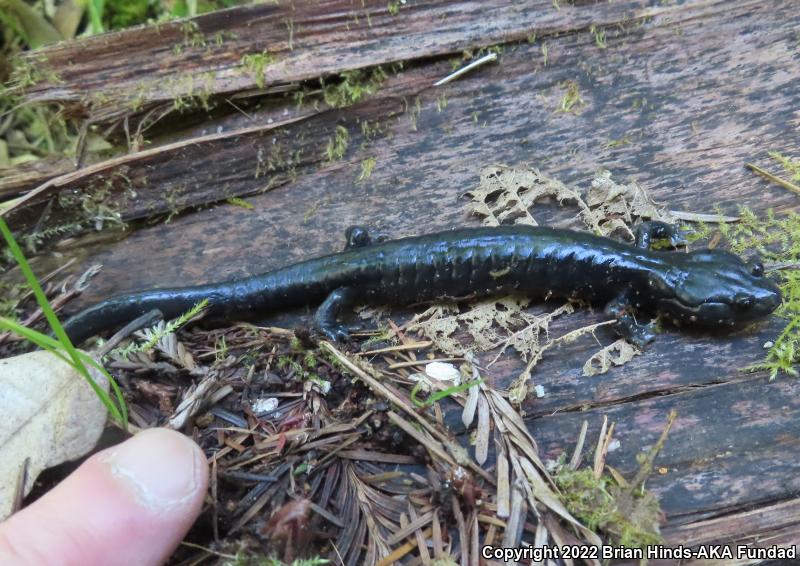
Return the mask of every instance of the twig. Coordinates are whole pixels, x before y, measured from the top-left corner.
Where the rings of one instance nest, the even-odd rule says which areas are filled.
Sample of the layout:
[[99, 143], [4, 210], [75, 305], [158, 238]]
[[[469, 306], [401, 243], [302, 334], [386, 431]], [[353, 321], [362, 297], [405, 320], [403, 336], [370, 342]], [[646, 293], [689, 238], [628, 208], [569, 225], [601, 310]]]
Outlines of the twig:
[[[414, 541], [410, 541], [397, 548], [378, 562], [377, 561], [377, 566], [389, 566], [396, 563], [405, 555], [417, 548], [417, 543], [415, 539]], [[427, 528], [421, 535], [425, 538], [430, 537], [432, 530], [431, 528]]]
[[681, 211], [669, 210], [668, 213], [676, 219], [691, 222], [720, 223], [735, 223], [740, 221], [741, 217], [731, 216], [727, 216], [712, 214], [694, 213]]
[[418, 342], [415, 342], [388, 347], [356, 353], [356, 355], [361, 355], [361, 356], [384, 353], [408, 350], [413, 350], [427, 348], [434, 344], [430, 341], [422, 341]]
[[800, 187], [792, 183], [774, 175], [752, 163], [745, 163], [745, 167], [749, 168], [756, 173], [796, 194], [800, 195]]
[[487, 63], [492, 62], [497, 60], [497, 53], [490, 53], [472, 62], [450, 74], [436, 82], [435, 82], [433, 86], [441, 86], [450, 82], [458, 78], [468, 72]]
[[667, 423], [660, 436], [657, 442], [651, 447], [634, 479], [630, 482], [632, 491], [641, 487], [649, 476], [654, 466], [655, 459], [665, 444], [667, 437], [672, 426], [677, 417], [677, 411], [671, 410], [668, 416]]

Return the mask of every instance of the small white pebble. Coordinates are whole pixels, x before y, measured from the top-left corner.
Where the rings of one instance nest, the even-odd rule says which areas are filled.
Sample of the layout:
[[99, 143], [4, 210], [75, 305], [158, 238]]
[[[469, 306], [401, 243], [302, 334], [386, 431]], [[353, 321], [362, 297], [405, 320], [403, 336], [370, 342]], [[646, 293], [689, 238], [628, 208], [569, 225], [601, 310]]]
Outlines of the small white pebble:
[[458, 369], [453, 364], [442, 362], [430, 362], [425, 367], [425, 372], [428, 377], [441, 381], [447, 381], [452, 382], [457, 386], [461, 380], [461, 375]]
[[773, 347], [774, 346], [774, 342], [772, 341], [766, 341], [763, 345], [763, 349], [769, 349]]
[[615, 451], [620, 448], [621, 444], [619, 440], [615, 439], [614, 439], [609, 443], [608, 448], [608, 452], [612, 452]]
[[256, 400], [252, 402], [251, 407], [254, 413], [259, 414], [267, 413], [272, 411], [277, 408], [279, 404], [279, 400], [277, 398], [269, 397], [267, 398], [261, 398]]
[[545, 390], [543, 386], [541, 385], [535, 385], [534, 388], [534, 393], [537, 398], [543, 398], [545, 395]]

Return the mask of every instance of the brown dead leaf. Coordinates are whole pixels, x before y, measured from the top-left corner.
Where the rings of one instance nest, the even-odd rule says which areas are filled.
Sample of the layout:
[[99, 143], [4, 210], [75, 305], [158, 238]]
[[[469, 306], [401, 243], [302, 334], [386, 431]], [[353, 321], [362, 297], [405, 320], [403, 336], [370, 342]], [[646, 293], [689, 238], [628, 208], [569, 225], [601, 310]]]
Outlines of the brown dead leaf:
[[[0, 429], [0, 521], [11, 512], [17, 485], [17, 479], [26, 459], [29, 461], [25, 483], [25, 494], [29, 492], [36, 477], [45, 469], [82, 456], [92, 449], [103, 431], [106, 419], [106, 410], [99, 398], [75, 369], [52, 353], [37, 351], [0, 361], [0, 409], [4, 424]], [[100, 373], [90, 367], [90, 373], [98, 385], [108, 391], [108, 382]]]

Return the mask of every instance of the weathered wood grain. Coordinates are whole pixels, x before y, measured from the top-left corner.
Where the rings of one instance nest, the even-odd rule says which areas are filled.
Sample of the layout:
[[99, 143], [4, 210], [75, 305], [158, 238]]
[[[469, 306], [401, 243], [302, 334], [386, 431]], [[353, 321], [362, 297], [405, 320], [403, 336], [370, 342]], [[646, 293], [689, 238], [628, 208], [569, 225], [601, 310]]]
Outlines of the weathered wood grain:
[[74, 165], [70, 159], [58, 157], [54, 158], [46, 158], [7, 168], [0, 167], [0, 198], [6, 199], [44, 183], [53, 178], [67, 173], [75, 169]]
[[[42, 49], [28, 57], [41, 81], [25, 90], [29, 101], [74, 102], [99, 119], [148, 108], [156, 103], [200, 96], [263, 89], [364, 67], [460, 52], [465, 49], [523, 39], [535, 33], [541, 36], [587, 29], [591, 25], [611, 25], [670, 11], [674, 8], [643, 6], [641, 2], [621, 1], [596, 9], [593, 2], [555, 8], [550, 0], [503, 1], [490, 3], [469, 1], [409, 1], [399, 5], [401, 11], [393, 16], [386, 1], [324, 0], [251, 5], [208, 14], [189, 20], [121, 31]], [[265, 53], [270, 56], [262, 77], [242, 60], [243, 55]]]
[[[249, 197], [253, 211], [224, 204], [177, 216], [168, 223], [137, 226], [123, 242], [71, 242], [37, 261], [40, 272], [72, 255], [81, 257], [77, 270], [97, 261], [105, 265], [90, 290], [73, 309], [110, 294], [152, 287], [203, 282], [250, 274], [340, 248], [347, 225], [366, 222], [398, 237], [478, 222], [465, 216], [463, 192], [476, 185], [480, 167], [493, 163], [531, 164], [562, 180], [585, 186], [599, 167], [606, 167], [620, 180], [636, 179], [672, 209], [734, 212], [739, 204], [782, 212], [797, 209], [796, 197], [743, 169], [744, 161], [765, 163], [767, 149], [800, 155], [800, 37], [800, 16], [792, 2], [698, 1], [680, 3], [645, 21], [618, 20], [607, 29], [604, 50], [589, 29], [568, 25], [563, 35], [506, 47], [498, 62], [441, 89], [428, 86], [452, 68], [447, 60], [423, 61], [388, 81], [387, 90], [350, 108], [311, 113], [278, 128], [253, 116], [252, 131], [229, 132], [246, 127], [250, 118], [237, 114], [216, 119], [223, 132], [125, 162], [127, 176], [136, 181], [137, 198], [123, 204], [131, 219], [166, 210], [163, 197], [185, 182], [181, 204], [210, 204], [228, 196], [257, 193], [267, 180], [255, 177], [258, 152], [284, 128], [286, 144], [298, 143], [308, 152], [294, 170], [271, 171], [282, 180], [273, 190]], [[739, 540], [748, 510], [764, 508], [769, 518], [753, 530], [783, 536], [796, 521], [795, 514], [770, 511], [798, 494], [799, 383], [783, 377], [773, 382], [738, 370], [763, 356], [762, 344], [775, 335], [780, 323], [773, 321], [733, 336], [694, 334], [668, 329], [644, 356], [603, 376], [582, 378], [579, 369], [598, 345], [589, 338], [549, 353], [533, 376], [547, 396], [525, 404], [529, 424], [547, 458], [571, 448], [584, 418], [596, 435], [603, 414], [616, 422], [620, 448], [610, 454], [609, 463], [627, 473], [636, 467], [635, 455], [657, 438], [672, 407], [680, 414], [657, 465], [667, 469], [647, 482], [660, 495], [667, 514], [667, 540]], [[319, 157], [337, 124], [347, 127], [351, 140], [341, 161]], [[567, 81], [575, 81], [585, 103], [573, 113], [557, 112]], [[509, 357], [488, 369], [487, 378], [506, 385], [521, 367]], [[58, 185], [61, 190], [110, 176], [116, 165]], [[365, 140], [359, 124], [365, 120], [381, 128], [381, 134]], [[377, 162], [371, 177], [359, 182], [362, 162], [371, 157]], [[602, 17], [609, 3], [570, 7]], [[545, 213], [542, 219], [569, 224], [569, 214]], [[582, 312], [568, 322], [577, 326], [598, 316]], [[648, 2], [620, 3], [640, 11], [652, 8]]]

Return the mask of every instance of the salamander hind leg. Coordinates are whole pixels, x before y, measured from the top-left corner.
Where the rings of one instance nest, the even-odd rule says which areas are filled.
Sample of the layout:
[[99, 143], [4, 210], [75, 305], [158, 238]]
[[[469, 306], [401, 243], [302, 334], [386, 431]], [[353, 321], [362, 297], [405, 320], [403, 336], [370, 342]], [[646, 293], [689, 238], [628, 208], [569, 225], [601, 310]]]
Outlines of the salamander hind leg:
[[653, 341], [656, 335], [654, 323], [644, 324], [637, 322], [632, 312], [632, 307], [628, 292], [623, 292], [607, 304], [604, 309], [604, 314], [615, 317], [618, 322], [613, 326], [616, 333], [630, 342], [640, 349], [644, 349], [646, 345]]
[[357, 289], [349, 287], [342, 287], [333, 291], [325, 300], [316, 311], [314, 318], [314, 324], [317, 330], [330, 340], [340, 342], [349, 339], [349, 333], [346, 326], [340, 323], [338, 319], [343, 310], [356, 304], [359, 294]]
[[649, 249], [656, 241], [667, 241], [670, 248], [675, 248], [687, 245], [687, 241], [679, 234], [678, 226], [659, 221], [644, 221], [637, 226], [635, 232], [635, 246], [640, 248]]

